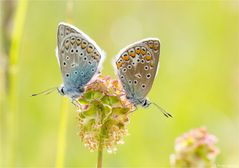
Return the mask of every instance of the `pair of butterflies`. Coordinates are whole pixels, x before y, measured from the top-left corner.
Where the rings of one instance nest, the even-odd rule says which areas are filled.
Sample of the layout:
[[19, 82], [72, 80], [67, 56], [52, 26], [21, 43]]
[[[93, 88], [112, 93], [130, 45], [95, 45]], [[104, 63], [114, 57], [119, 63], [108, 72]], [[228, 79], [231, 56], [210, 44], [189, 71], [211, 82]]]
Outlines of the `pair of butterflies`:
[[[72, 25], [64, 23], [60, 23], [58, 26], [57, 35], [57, 45], [56, 54], [61, 71], [63, 80], [63, 84], [58, 88], [58, 92], [62, 95], [66, 95], [74, 100], [82, 95], [84, 91], [84, 86], [91, 81], [92, 78], [99, 73], [104, 57], [104, 53], [96, 43], [87, 35]], [[152, 86], [158, 67], [160, 51], [160, 41], [156, 38], [148, 38], [134, 43], [121, 50], [116, 58], [115, 67], [118, 77], [126, 93], [127, 99], [136, 106], [141, 105], [146, 108], [151, 104], [146, 97]], [[172, 116], [164, 111], [164, 116]]]

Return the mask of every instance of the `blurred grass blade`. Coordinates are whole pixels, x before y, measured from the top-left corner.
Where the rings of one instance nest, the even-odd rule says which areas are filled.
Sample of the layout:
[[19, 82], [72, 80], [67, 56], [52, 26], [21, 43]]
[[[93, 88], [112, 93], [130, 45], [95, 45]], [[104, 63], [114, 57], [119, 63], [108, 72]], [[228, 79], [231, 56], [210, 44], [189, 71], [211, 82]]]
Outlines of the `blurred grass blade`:
[[64, 167], [64, 160], [66, 144], [66, 138], [67, 128], [68, 110], [68, 99], [64, 97], [62, 97], [62, 105], [61, 109], [60, 120], [58, 136], [57, 150], [56, 159], [56, 167], [59, 168]]
[[18, 97], [17, 82], [18, 66], [17, 66], [19, 58], [20, 42], [22, 37], [25, 20], [25, 18], [27, 10], [28, 1], [26, 0], [22, 0], [17, 2], [18, 3], [16, 9], [16, 11], [14, 19], [12, 37], [10, 49], [9, 54], [10, 59], [9, 62], [9, 84], [8, 105], [7, 128], [8, 133], [7, 136], [7, 156], [6, 154], [7, 160], [7, 166], [14, 165], [16, 164], [16, 155], [17, 130], [16, 130], [18, 126], [17, 119], [18, 113], [17, 115], [18, 105]]

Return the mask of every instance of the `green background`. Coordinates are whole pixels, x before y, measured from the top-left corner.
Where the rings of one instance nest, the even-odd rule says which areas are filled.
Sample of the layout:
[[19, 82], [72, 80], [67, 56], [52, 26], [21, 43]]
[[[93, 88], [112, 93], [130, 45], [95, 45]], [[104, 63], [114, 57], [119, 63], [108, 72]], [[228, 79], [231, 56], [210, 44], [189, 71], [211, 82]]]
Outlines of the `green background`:
[[[238, 129], [239, 125], [238, 102], [239, 71], [238, 67], [239, 25], [238, 17], [239, 7], [238, 1], [105, 1], [74, 1], [70, 16], [73, 24], [91, 37], [106, 53], [106, 59], [103, 65], [103, 74], [116, 78], [111, 61], [115, 55], [124, 47], [140, 39], [150, 37], [158, 37], [161, 41], [160, 69], [148, 97], [154, 102], [160, 105], [173, 115], [172, 119], [165, 118], [159, 110], [153, 105], [146, 109], [141, 108], [131, 116], [131, 121], [128, 127], [130, 136], [125, 137], [125, 145], [119, 145], [116, 154], [104, 153], [103, 166], [108, 167], [169, 167], [169, 155], [174, 152], [174, 145], [176, 137], [193, 128], [204, 126], [208, 128], [209, 132], [218, 137], [218, 146], [221, 152], [217, 160], [217, 165], [230, 165], [239, 166], [239, 142]], [[56, 165], [57, 147], [61, 117], [62, 97], [55, 93], [46, 96], [30, 97], [31, 94], [51, 87], [60, 85], [62, 81], [60, 72], [55, 55], [56, 39], [56, 31], [58, 23], [62, 21], [67, 21], [66, 1], [28, 1], [18, 56], [17, 69], [13, 104], [8, 104], [7, 96], [1, 96], [1, 161], [0, 165], [7, 165], [6, 152], [14, 142], [16, 147], [13, 153], [17, 166], [30, 166], [51, 167]], [[64, 154], [65, 160], [64, 165], [68, 167], [95, 167], [97, 154], [90, 152], [84, 146], [77, 134], [78, 130], [77, 126], [76, 111], [70, 100], [66, 100], [69, 107], [67, 114], [66, 143]], [[15, 108], [14, 113], [16, 119], [13, 123], [16, 128], [13, 142], [8, 140], [9, 130], [7, 120], [11, 106]], [[0, 75], [0, 81], [4, 82], [4, 76]]]

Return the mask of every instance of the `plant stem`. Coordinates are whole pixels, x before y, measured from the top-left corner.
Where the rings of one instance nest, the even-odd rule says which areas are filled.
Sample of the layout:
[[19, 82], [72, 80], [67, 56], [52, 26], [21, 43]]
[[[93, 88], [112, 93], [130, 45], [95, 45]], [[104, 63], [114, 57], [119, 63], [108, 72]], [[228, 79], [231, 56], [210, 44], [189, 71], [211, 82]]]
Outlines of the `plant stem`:
[[98, 150], [98, 157], [97, 168], [102, 168], [102, 162], [103, 154], [102, 141], [100, 136], [100, 140]]
[[64, 167], [65, 154], [66, 142], [67, 125], [68, 115], [68, 100], [64, 97], [62, 97], [62, 101], [61, 114], [59, 129], [58, 138], [57, 150], [56, 157], [56, 168], [60, 168]]
[[19, 1], [16, 8], [16, 12], [14, 18], [12, 36], [10, 48], [9, 53], [9, 70], [8, 74], [9, 84], [9, 90], [7, 100], [8, 105], [7, 122], [7, 138], [6, 165], [11, 167], [15, 167], [16, 163], [16, 157], [18, 150], [17, 151], [18, 133], [18, 80], [18, 69], [19, 55], [21, 44], [21, 40], [23, 33], [24, 25], [27, 11], [28, 1], [26, 0], [21, 0], [23, 1]]

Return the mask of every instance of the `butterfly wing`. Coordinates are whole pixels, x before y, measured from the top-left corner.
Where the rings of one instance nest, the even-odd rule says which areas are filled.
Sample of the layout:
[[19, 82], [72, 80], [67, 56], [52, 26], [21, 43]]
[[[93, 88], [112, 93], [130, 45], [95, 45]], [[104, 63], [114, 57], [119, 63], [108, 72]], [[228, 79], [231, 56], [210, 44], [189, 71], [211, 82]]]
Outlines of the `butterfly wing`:
[[120, 80], [128, 96], [134, 99], [143, 100], [151, 89], [158, 67], [160, 51], [160, 43], [159, 39], [153, 38], [144, 39], [128, 46], [120, 52], [116, 61], [116, 70]]
[[67, 88], [78, 88], [82, 87], [88, 83], [99, 70], [99, 64], [101, 64], [103, 60], [102, 58], [104, 54], [95, 42], [89, 37], [84, 33], [75, 27], [71, 25], [65, 23], [61, 23], [58, 25], [57, 40], [57, 56], [61, 71], [64, 85]]

